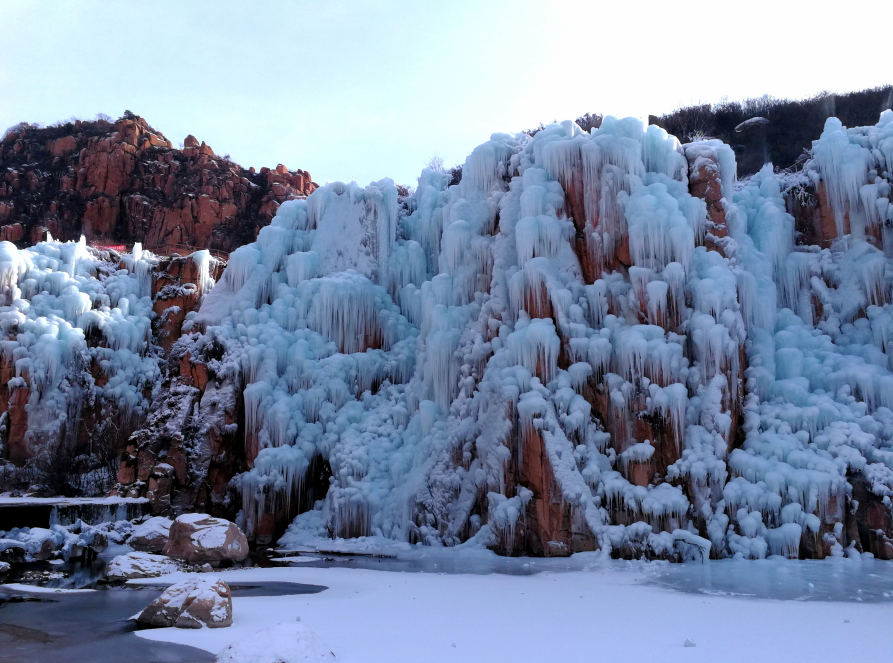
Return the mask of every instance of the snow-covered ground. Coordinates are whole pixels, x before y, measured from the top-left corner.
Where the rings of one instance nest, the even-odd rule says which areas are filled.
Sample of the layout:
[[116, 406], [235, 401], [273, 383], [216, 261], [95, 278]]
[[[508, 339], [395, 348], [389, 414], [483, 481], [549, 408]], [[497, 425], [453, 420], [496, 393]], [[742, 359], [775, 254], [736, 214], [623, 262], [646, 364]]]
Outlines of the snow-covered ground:
[[[678, 572], [692, 574], [691, 589], [709, 572], [733, 578], [742, 563], [770, 594], [797, 586], [807, 587], [815, 565], [788, 561], [740, 562], [728, 560], [699, 569], [694, 566], [599, 561], [595, 556], [578, 555], [560, 565], [546, 560], [517, 560], [516, 570], [523, 573], [540, 568], [552, 569], [527, 575], [414, 573], [350, 568], [301, 568], [247, 569], [221, 574], [228, 583], [295, 582], [328, 586], [326, 591], [310, 595], [234, 598], [234, 624], [231, 628], [211, 630], [158, 629], [138, 632], [139, 637], [201, 648], [214, 653], [272, 624], [300, 621], [330, 646], [341, 663], [399, 663], [477, 661], [521, 663], [551, 661], [697, 662], [810, 661], [886, 660], [893, 652], [893, 632], [889, 629], [893, 600], [879, 591], [866, 593], [867, 600], [832, 601], [840, 595], [813, 583], [814, 594], [786, 600], [752, 598], [714, 591], [678, 591], [656, 584]], [[889, 587], [893, 580], [885, 565], [877, 562], [858, 563], [841, 560], [839, 564], [827, 564], [818, 573], [871, 584], [873, 574]], [[186, 573], [150, 580], [154, 584], [168, 584]], [[684, 647], [686, 638], [694, 642], [696, 647]]]

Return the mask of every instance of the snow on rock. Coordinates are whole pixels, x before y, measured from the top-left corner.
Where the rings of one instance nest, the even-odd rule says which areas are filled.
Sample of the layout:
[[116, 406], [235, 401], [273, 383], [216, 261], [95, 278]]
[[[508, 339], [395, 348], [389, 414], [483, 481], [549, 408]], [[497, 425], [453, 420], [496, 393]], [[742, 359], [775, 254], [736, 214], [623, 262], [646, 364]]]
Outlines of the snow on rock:
[[136, 550], [145, 552], [156, 553], [162, 552], [169, 538], [172, 521], [167, 517], [156, 516], [149, 519], [133, 528], [131, 535], [127, 540], [127, 544]]
[[107, 568], [106, 574], [108, 578], [116, 580], [127, 580], [131, 579], [156, 577], [177, 571], [180, 567], [175, 561], [165, 556], [142, 552], [132, 552], [124, 555], [120, 555], [111, 560]]
[[169, 537], [163, 549], [165, 555], [184, 560], [191, 563], [219, 563], [225, 561], [243, 561], [249, 554], [247, 538], [235, 524], [220, 518], [216, 518], [203, 514], [185, 514], [174, 520], [169, 529]]
[[328, 663], [337, 659], [328, 646], [324, 644], [312, 630], [298, 622], [290, 622], [269, 627], [258, 631], [225, 647], [217, 656], [214, 663]]
[[170, 586], [136, 618], [139, 623], [151, 626], [185, 628], [189, 629], [230, 627], [233, 623], [232, 608], [232, 598], [229, 586], [221, 578], [199, 577]]

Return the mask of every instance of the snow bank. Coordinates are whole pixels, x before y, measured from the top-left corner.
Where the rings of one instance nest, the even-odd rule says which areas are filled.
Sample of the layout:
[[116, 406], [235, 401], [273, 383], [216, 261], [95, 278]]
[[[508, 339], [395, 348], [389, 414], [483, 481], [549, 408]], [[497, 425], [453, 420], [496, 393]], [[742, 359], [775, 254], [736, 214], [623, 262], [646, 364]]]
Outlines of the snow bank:
[[314, 632], [302, 624], [293, 622], [273, 626], [260, 630], [225, 647], [217, 656], [216, 663], [324, 663], [337, 660], [329, 647], [322, 642]]

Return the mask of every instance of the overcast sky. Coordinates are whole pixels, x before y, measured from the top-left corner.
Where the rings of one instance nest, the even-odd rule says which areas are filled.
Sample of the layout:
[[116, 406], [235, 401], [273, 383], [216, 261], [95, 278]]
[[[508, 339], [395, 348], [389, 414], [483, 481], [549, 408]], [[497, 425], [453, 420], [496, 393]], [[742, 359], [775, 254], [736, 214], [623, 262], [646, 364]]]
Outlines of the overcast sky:
[[452, 166], [495, 131], [515, 132], [557, 119], [575, 118], [586, 112], [640, 116], [665, 113], [681, 105], [757, 96], [802, 97], [825, 89], [842, 92], [890, 83], [889, 65], [884, 73], [885, 48], [866, 49], [874, 25], [891, 24], [893, 3], [844, 3], [830, 13], [809, 2], [576, 2], [569, 0], [473, 0], [342, 2], [327, 0], [280, 2], [92, 2], [0, 1], [0, 130], [23, 120], [47, 124], [70, 117], [92, 118], [99, 112], [118, 118], [126, 108], [144, 117], [176, 145], [189, 133], [246, 167], [284, 165], [308, 170], [317, 182], [356, 178], [362, 185], [385, 176], [414, 185], [420, 170], [435, 152]]

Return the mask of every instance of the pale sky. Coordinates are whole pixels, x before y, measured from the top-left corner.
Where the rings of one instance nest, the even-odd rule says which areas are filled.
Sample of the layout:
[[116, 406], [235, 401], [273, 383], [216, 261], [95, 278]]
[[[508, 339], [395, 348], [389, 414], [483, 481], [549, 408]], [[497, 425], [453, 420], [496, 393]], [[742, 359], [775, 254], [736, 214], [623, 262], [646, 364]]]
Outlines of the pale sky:
[[73, 116], [88, 119], [101, 112], [117, 118], [126, 108], [140, 115], [177, 145], [189, 132], [245, 167], [284, 165], [308, 170], [316, 182], [357, 179], [362, 185], [385, 176], [412, 185], [431, 156], [438, 153], [450, 167], [496, 131], [514, 132], [589, 112], [643, 117], [692, 103], [767, 95], [797, 98], [825, 90], [843, 92], [891, 83], [888, 65], [885, 77], [883, 47], [871, 46], [872, 33], [883, 42], [882, 27], [893, 19], [893, 2], [836, 4], [833, 14], [817, 2], [626, 2], [442, 0], [438, 2], [379, 0], [372, 2], [322, 0], [283, 2], [136, 2], [61, 2], [0, 0], [0, 131], [22, 120], [47, 124]]

